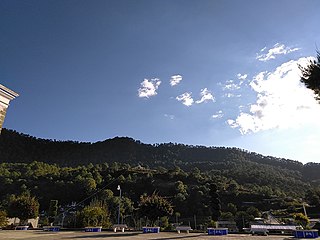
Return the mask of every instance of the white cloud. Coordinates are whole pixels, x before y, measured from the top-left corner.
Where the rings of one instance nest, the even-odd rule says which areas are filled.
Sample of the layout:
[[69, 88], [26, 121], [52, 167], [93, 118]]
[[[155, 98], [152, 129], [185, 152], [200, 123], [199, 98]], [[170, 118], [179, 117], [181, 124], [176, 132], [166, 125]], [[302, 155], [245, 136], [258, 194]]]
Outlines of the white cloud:
[[238, 98], [242, 96], [241, 94], [226, 93], [222, 96], [225, 97], [230, 98], [234, 98], [234, 97]]
[[239, 92], [240, 89], [248, 86], [247, 81], [248, 74], [243, 74], [239, 73], [236, 75], [237, 79], [236, 81], [231, 79], [226, 81], [224, 84], [218, 84], [222, 86], [222, 90], [225, 92], [223, 96], [224, 97], [230, 98], [235, 97], [241, 97], [241, 95]]
[[144, 79], [144, 81], [140, 83], [141, 87], [138, 90], [138, 96], [142, 98], [145, 97], [145, 98], [149, 98], [149, 97], [157, 95], [156, 89], [157, 90], [161, 83], [160, 79], [156, 78], [154, 78], [149, 81], [148, 79]]
[[260, 52], [261, 52], [265, 51], [267, 47], [265, 47], [261, 49]]
[[172, 75], [170, 81], [170, 85], [173, 86], [177, 85], [181, 82], [179, 81], [182, 81], [182, 76], [180, 75]]
[[244, 134], [277, 128], [291, 128], [307, 124], [316, 124], [318, 127], [320, 123], [318, 120], [320, 117], [320, 105], [314, 98], [313, 92], [305, 87], [300, 81], [300, 71], [297, 64], [305, 65], [309, 63], [310, 58], [300, 58], [299, 60], [287, 62], [278, 67], [272, 72], [261, 72], [254, 77], [250, 84], [251, 88], [257, 93], [257, 98], [256, 103], [252, 104], [248, 113], [242, 112], [235, 120], [229, 119], [228, 124], [234, 128], [239, 128], [240, 132]]
[[265, 48], [261, 49], [260, 52], [263, 54], [257, 54], [257, 55], [256, 59], [260, 61], [264, 61], [265, 62], [272, 59], [275, 59], [275, 56], [278, 55], [285, 55], [292, 52], [299, 50], [301, 48], [293, 48], [287, 47], [283, 44], [277, 43], [270, 49], [269, 49], [267, 53], [262, 53], [263, 52], [267, 49]]
[[214, 102], [215, 101], [214, 97], [210, 91], [206, 88], [202, 89], [201, 88], [200, 96], [201, 94], [201, 99], [196, 101], [197, 104], [204, 103], [210, 101], [210, 100]]
[[230, 98], [235, 97], [235, 95], [231, 93], [226, 93], [222, 96], [225, 97]]
[[212, 116], [213, 119], [218, 119], [223, 117], [224, 115], [222, 110], [220, 110], [213, 115]]
[[176, 97], [177, 100], [181, 102], [183, 102], [181, 103], [189, 107], [190, 105], [191, 107], [194, 102], [193, 98], [191, 96], [192, 93], [191, 92], [189, 93], [190, 92], [186, 92]]
[[[241, 88], [241, 86], [244, 82], [245, 81], [241, 79], [245, 79], [247, 78], [247, 74], [243, 75], [239, 74], [237, 74], [237, 76], [239, 80], [238, 84], [237, 82], [236, 84], [234, 80], [227, 80], [224, 85], [222, 83], [222, 89], [225, 93], [221, 96], [223, 97], [230, 98], [237, 97], [241, 97], [240, 91], [239, 91]], [[244, 85], [247, 87], [247, 84]]]
[[247, 74], [243, 74], [243, 75], [239, 73], [238, 72], [237, 76], [239, 80], [244, 80], [249, 76]]
[[223, 90], [236, 90], [240, 89], [240, 85], [233, 82], [233, 80], [229, 80], [225, 83], [227, 84], [223, 87]]

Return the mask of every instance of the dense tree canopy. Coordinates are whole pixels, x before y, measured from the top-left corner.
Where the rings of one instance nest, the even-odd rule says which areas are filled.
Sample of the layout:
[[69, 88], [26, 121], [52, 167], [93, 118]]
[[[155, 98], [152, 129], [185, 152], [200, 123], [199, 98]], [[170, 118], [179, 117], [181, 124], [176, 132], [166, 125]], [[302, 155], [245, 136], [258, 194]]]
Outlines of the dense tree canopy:
[[305, 67], [304, 67], [300, 65], [299, 67], [301, 71], [302, 75], [301, 78], [301, 82], [305, 84], [306, 87], [313, 90], [316, 96], [316, 98], [319, 102], [320, 100], [320, 53], [318, 50], [317, 52], [317, 58], [314, 60], [310, 60], [308, 65]]
[[[96, 143], [59, 142], [47, 140], [37, 139], [4, 129], [3, 133], [0, 137], [0, 205], [7, 206], [11, 195], [19, 196], [24, 192], [28, 192], [40, 202], [40, 210], [47, 212], [52, 199], [57, 200], [59, 204], [56, 218], [57, 222], [62, 222], [67, 226], [80, 226], [74, 213], [79, 212], [95, 198], [106, 203], [111, 224], [117, 222], [117, 217], [119, 202], [121, 206], [120, 216], [122, 220], [136, 226], [140, 222], [137, 209], [141, 206], [140, 196], [151, 196], [155, 191], [172, 205], [174, 210], [173, 216], [168, 215], [170, 221], [191, 222], [196, 218], [198, 224], [204, 224], [215, 215], [213, 210], [219, 210], [222, 214], [219, 218], [234, 219], [243, 225], [242, 216], [248, 221], [258, 213], [250, 210], [246, 203], [254, 204], [259, 212], [270, 210], [285, 209], [290, 207], [300, 211], [299, 204], [299, 199], [303, 199], [316, 208], [320, 206], [319, 172], [320, 164], [312, 163], [304, 165], [298, 162], [265, 156], [234, 148], [224, 148], [193, 146], [172, 143], [155, 145], [143, 144], [128, 138], [117, 138]], [[120, 183], [123, 197], [119, 198], [117, 188]], [[212, 191], [212, 185], [216, 185], [216, 190]], [[9, 216], [13, 216], [12, 212], [8, 211]], [[219, 209], [212, 208], [219, 205]], [[212, 198], [216, 194], [217, 199]], [[161, 218], [160, 212], [157, 217]]]
[[106, 202], [97, 200], [98, 199], [93, 199], [88, 206], [84, 207], [81, 211], [78, 212], [78, 218], [82, 227], [87, 227], [91, 226], [95, 227], [99, 226], [104, 227], [109, 227], [111, 226], [110, 221], [110, 217], [108, 209]]
[[216, 184], [211, 184], [210, 187], [209, 196], [210, 194], [210, 205], [212, 213], [212, 219], [215, 221], [217, 221], [219, 218], [221, 214], [221, 204], [220, 197], [218, 193], [218, 189]]
[[38, 217], [39, 213], [39, 202], [33, 197], [28, 193], [23, 193], [22, 195], [18, 196], [14, 196], [14, 195], [10, 197], [8, 208], [8, 216], [11, 217], [17, 217], [23, 222], [29, 219]]
[[155, 193], [151, 194], [153, 195], [148, 196], [144, 195], [140, 197], [139, 210], [141, 216], [146, 216], [151, 221], [151, 225], [154, 225], [155, 221], [159, 218], [166, 216], [172, 215], [173, 213], [173, 207], [171, 203], [166, 199], [162, 197]]

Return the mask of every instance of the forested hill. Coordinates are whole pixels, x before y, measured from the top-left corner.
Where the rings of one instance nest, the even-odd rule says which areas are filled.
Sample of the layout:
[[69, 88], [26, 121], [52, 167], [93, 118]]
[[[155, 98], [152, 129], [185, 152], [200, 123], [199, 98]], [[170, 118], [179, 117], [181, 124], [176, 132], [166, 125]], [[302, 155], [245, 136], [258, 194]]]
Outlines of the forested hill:
[[160, 167], [170, 168], [176, 166], [186, 170], [190, 170], [197, 166], [200, 170], [211, 171], [224, 171], [232, 169], [234, 175], [236, 170], [245, 172], [249, 168], [254, 168], [261, 172], [267, 169], [274, 171], [284, 170], [303, 180], [319, 181], [320, 177], [320, 164], [314, 163], [303, 164], [297, 161], [266, 156], [236, 148], [194, 146], [170, 143], [153, 145], [145, 144], [130, 138], [118, 137], [95, 143], [82, 143], [71, 141], [60, 141], [39, 139], [34, 137], [11, 130], [3, 129], [0, 138], [0, 162], [23, 163], [30, 163], [34, 161], [56, 164], [60, 166], [77, 166], [81, 165], [118, 162], [133, 165], [137, 165], [146, 166], [151, 168]]

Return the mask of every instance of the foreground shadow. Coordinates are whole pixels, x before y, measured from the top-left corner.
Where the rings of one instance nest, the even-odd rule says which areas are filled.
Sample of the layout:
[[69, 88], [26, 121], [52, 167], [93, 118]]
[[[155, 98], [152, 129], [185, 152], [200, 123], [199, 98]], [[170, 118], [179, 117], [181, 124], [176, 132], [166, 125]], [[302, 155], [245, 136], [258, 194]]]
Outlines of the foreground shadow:
[[141, 233], [111, 233], [107, 234], [101, 233], [100, 234], [96, 233], [92, 234], [93, 233], [83, 233], [89, 235], [80, 235], [69, 237], [65, 237], [62, 239], [75, 239], [73, 238], [82, 239], [90, 239], [107, 238], [128, 237], [128, 238], [139, 235]]
[[181, 235], [173, 237], [169, 236], [171, 237], [163, 238], [155, 238], [152, 240], [165, 240], [180, 239], [187, 239], [191, 238], [198, 239], [198, 237], [202, 236], [206, 236], [208, 234], [198, 234], [196, 235]]

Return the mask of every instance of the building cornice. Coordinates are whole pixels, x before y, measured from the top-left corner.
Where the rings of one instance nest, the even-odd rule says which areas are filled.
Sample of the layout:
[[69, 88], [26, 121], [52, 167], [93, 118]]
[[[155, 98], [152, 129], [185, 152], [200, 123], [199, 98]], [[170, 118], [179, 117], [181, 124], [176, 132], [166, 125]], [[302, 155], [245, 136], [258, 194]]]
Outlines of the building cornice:
[[1, 84], [0, 85], [0, 94], [9, 99], [9, 100], [13, 100], [15, 98], [19, 96], [19, 94], [9, 89]]

